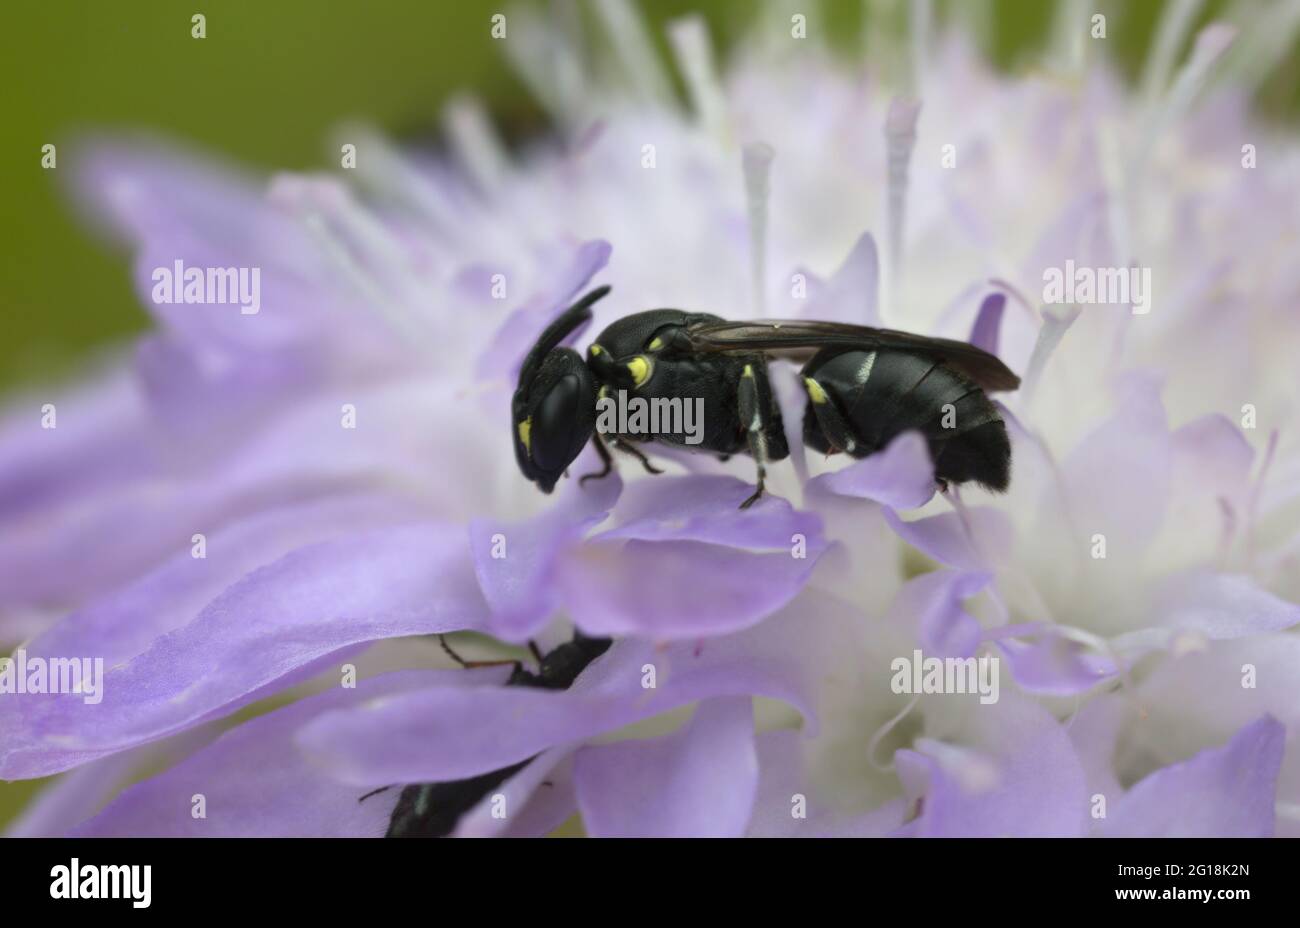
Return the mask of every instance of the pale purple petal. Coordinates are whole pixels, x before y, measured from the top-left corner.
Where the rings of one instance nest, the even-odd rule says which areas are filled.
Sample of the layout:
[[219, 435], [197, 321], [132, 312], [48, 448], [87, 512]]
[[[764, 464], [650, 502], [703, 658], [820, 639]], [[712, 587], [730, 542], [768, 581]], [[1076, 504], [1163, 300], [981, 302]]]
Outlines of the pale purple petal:
[[[612, 249], [608, 242], [593, 239], [574, 248], [564, 264], [545, 287], [507, 317], [478, 359], [478, 376], [482, 379], [506, 379], [512, 386], [516, 382], [524, 358], [547, 326], [575, 301], [589, 282], [608, 262]], [[570, 342], [581, 333], [575, 330], [566, 342]]]
[[968, 657], [974, 654], [983, 634], [979, 622], [963, 609], [963, 601], [976, 595], [988, 585], [993, 577], [988, 573], [941, 570], [921, 575], [908, 582], [899, 593], [890, 611], [890, 619], [911, 631], [926, 657]]
[[1004, 511], [990, 507], [967, 507], [963, 512], [951, 511], [906, 522], [889, 507], [884, 510], [885, 519], [897, 534], [906, 542], [940, 563], [960, 570], [982, 570], [1008, 562], [1014, 539], [1014, 528]]
[[[621, 523], [572, 551], [561, 561], [558, 577], [568, 614], [580, 628], [592, 635], [639, 635], [659, 640], [706, 637], [729, 633], [751, 625], [787, 605], [804, 586], [827, 545], [817, 516], [795, 510], [783, 499], [767, 496], [745, 511], [738, 506], [753, 490], [748, 484], [730, 477], [689, 476], [642, 481], [629, 489], [626, 502], [615, 513]], [[672, 578], [667, 582], [654, 582], [654, 578]]]
[[1236, 425], [1221, 415], [1213, 414], [1193, 420], [1171, 433], [1171, 465], [1169, 503], [1164, 529], [1158, 543], [1163, 547], [1177, 545], [1176, 556], [1181, 563], [1221, 561], [1225, 552], [1250, 529], [1252, 484], [1251, 473], [1255, 453]]
[[1166, 509], [1172, 449], [1156, 377], [1133, 375], [1124, 378], [1116, 398], [1116, 413], [1082, 441], [1062, 465], [1062, 474], [1074, 518], [1083, 536], [1080, 546], [1094, 534], [1106, 535], [1108, 559], [1136, 562], [1163, 522]]
[[[322, 336], [341, 336], [358, 351], [363, 343], [375, 341], [376, 328], [357, 325], [356, 297], [304, 223], [288, 210], [273, 184], [270, 195], [258, 179], [236, 172], [193, 153], [155, 142], [98, 140], [79, 151], [74, 179], [85, 203], [136, 251], [133, 274], [142, 303], [170, 333], [201, 350], [208, 360], [299, 340], [319, 344]], [[186, 268], [229, 267], [259, 269], [261, 306], [256, 314], [243, 314], [239, 305], [155, 302], [152, 274], [156, 268], [174, 269], [177, 260]], [[327, 194], [340, 202], [351, 196], [338, 180], [283, 180], [281, 184]], [[329, 326], [321, 326], [322, 317], [329, 317]]]
[[[617, 641], [608, 653], [595, 661], [567, 691], [553, 691], [516, 687], [466, 693], [448, 688], [433, 688], [387, 700], [381, 704], [323, 716], [304, 728], [300, 743], [341, 777], [357, 784], [435, 781], [468, 777], [518, 762], [557, 745], [571, 744], [705, 698], [736, 695], [761, 695], [788, 702], [804, 714], [810, 731], [815, 730], [813, 695], [826, 657], [815, 635], [828, 619], [804, 607], [794, 607], [755, 628], [727, 637], [660, 648], [634, 640]], [[644, 686], [653, 667], [656, 686]]]
[[[213, 837], [382, 836], [400, 789], [395, 788], [360, 802], [365, 791], [330, 779], [302, 755], [293, 742], [293, 734], [308, 720], [331, 709], [389, 697], [436, 682], [445, 687], [481, 687], [499, 685], [507, 672], [503, 667], [469, 671], [406, 671], [360, 681], [355, 689], [333, 688], [242, 724], [166, 772], [131, 787], [100, 813], [72, 833], [77, 836]], [[196, 795], [204, 798], [206, 818], [192, 816]]]
[[242, 353], [235, 359], [214, 364], [204, 355], [202, 346], [189, 345], [168, 332], [142, 337], [135, 346], [134, 370], [147, 408], [148, 424], [174, 444], [184, 444], [216, 457], [289, 405], [330, 379], [334, 371], [317, 346], [277, 347]]
[[998, 354], [999, 331], [1006, 304], [1006, 294], [999, 292], [994, 292], [985, 297], [979, 308], [977, 317], [973, 325], [969, 341], [973, 345], [995, 355]]
[[1210, 639], [1227, 639], [1283, 630], [1300, 623], [1300, 606], [1281, 599], [1263, 589], [1252, 579], [1244, 575], [1189, 571], [1172, 578], [1163, 585], [1154, 610], [1162, 625], [1176, 632], [1196, 632]]
[[6, 837], [59, 837], [100, 811], [117, 793], [123, 784], [138, 778], [146, 771], [169, 765], [203, 747], [220, 733], [214, 724], [185, 731], [177, 736], [131, 750], [110, 755], [71, 770], [57, 778], [34, 797], [18, 818], [9, 824], [4, 833]]
[[[474, 519], [469, 526], [469, 543], [473, 553], [476, 576], [492, 614], [490, 624], [493, 633], [510, 641], [523, 641], [543, 626], [559, 604], [561, 591], [556, 581], [557, 562], [570, 548], [579, 543], [588, 530], [603, 521], [619, 496], [623, 483], [616, 473], [584, 484], [569, 480], [553, 504], [531, 520], [514, 524], [492, 519]], [[573, 465], [583, 474], [591, 461], [584, 456]]]
[[454, 832], [454, 837], [542, 837], [556, 829], [578, 810], [574, 787], [572, 748], [558, 747], [545, 752], [532, 761], [462, 816]]
[[919, 433], [907, 432], [896, 437], [885, 450], [854, 462], [840, 470], [814, 478], [809, 485], [809, 492], [820, 492], [869, 499], [894, 508], [914, 508], [924, 505], [934, 494], [936, 487], [933, 468], [925, 440]]
[[1188, 760], [1159, 769], [1132, 787], [1119, 801], [1112, 803], [1101, 833], [1109, 837], [1272, 837], [1274, 832], [1276, 789], [1286, 738], [1284, 726], [1268, 714], [1241, 729], [1225, 746], [1205, 750]]
[[[92, 373], [78, 386], [6, 398], [0, 423], [0, 527], [6, 529], [21, 515], [35, 511], [61, 495], [109, 486], [155, 457], [155, 443], [139, 421], [143, 406], [137, 384], [129, 371], [118, 364]], [[42, 428], [43, 404], [55, 406], [55, 428]], [[7, 582], [1, 586], [9, 600], [12, 589]], [[0, 570], [7, 563], [0, 558]]]
[[[262, 509], [379, 484], [403, 488], [414, 510], [458, 515], [467, 508], [485, 512], [495, 492], [489, 483], [457, 480], [464, 473], [481, 473], [509, 447], [505, 427], [488, 429], [471, 405], [457, 401], [451, 386], [418, 379], [409, 383], [376, 385], [319, 393], [213, 451], [201, 443], [174, 442], [155, 428], [123, 433], [138, 446], [119, 457], [106, 451], [106, 469], [122, 468], [111, 483], [84, 482], [81, 470], [53, 467], [50, 473], [67, 478], [68, 486], [48, 489], [54, 496], [43, 507], [0, 521], [0, 595], [20, 603], [43, 602], [76, 605], [89, 596], [128, 583], [177, 552], [187, 551], [194, 532], [210, 533]], [[462, 438], [455, 455], [445, 461], [438, 429], [411, 429], [411, 421], [436, 421]], [[43, 432], [52, 435], [99, 411], [97, 404], [59, 407], [59, 428]], [[358, 410], [357, 429], [341, 428], [340, 408], [346, 401]], [[94, 454], [95, 447], [64, 448], [75, 458]], [[444, 479], [428, 479], [435, 465]], [[39, 460], [33, 459], [32, 475], [39, 475]], [[44, 493], [38, 478], [31, 491]]]
[[203, 609], [192, 622], [156, 640], [150, 648], [124, 664], [105, 669], [102, 702], [89, 706], [79, 696], [35, 696], [0, 703], [0, 771], [6, 778], [43, 776], [101, 755], [162, 737], [244, 704], [343, 650], [375, 639], [485, 627], [486, 607], [474, 577], [462, 529], [458, 526], [417, 524], [363, 533], [301, 549], [247, 576]]
[[1101, 694], [1090, 697], [1066, 723], [1066, 729], [1084, 771], [1090, 806], [1089, 813], [1090, 831], [1094, 834], [1099, 832], [1105, 820], [1095, 816], [1096, 796], [1109, 797], [1108, 802], [1124, 793], [1116, 771], [1115, 755], [1127, 709], [1124, 697], [1108, 694]]
[[585, 632], [595, 635], [642, 635], [658, 640], [692, 639], [726, 634], [751, 626], [785, 606], [799, 593], [811, 575], [821, 548], [810, 548], [808, 557], [796, 558], [790, 551], [762, 554], [695, 542], [660, 544], [633, 541], [618, 545], [587, 545], [564, 562], [560, 575], [570, 616]]
[[1045, 709], [1004, 691], [998, 703], [973, 707], [962, 730], [960, 746], [923, 739], [912, 749], [895, 753], [898, 774], [912, 803], [919, 804], [920, 814], [897, 833], [917, 837], [1079, 836], [1084, 833], [1087, 807], [1084, 772], [1064, 729]]
[[857, 240], [848, 256], [830, 279], [810, 298], [801, 314], [806, 318], [839, 322], [856, 325], [879, 326], [878, 294], [879, 286], [879, 261], [875, 241], [869, 233], [863, 233]]
[[148, 138], [91, 138], [83, 140], [72, 179], [79, 197], [77, 203], [91, 212], [92, 218], [121, 239], [137, 244], [160, 238], [200, 239], [240, 248], [253, 264], [271, 255], [282, 261], [287, 256], [304, 261], [316, 250], [306, 243], [307, 232], [266, 208], [263, 185], [257, 178], [190, 149]]
[[815, 515], [795, 510], [787, 500], [767, 494], [745, 510], [739, 506], [753, 493], [753, 485], [733, 477], [716, 475], [707, 476], [662, 477], [634, 482], [619, 501], [613, 527], [601, 531], [591, 541], [639, 540], [650, 542], [694, 541], [758, 551], [789, 548], [794, 534], [816, 535], [820, 524]]
[[741, 837], [751, 814], [758, 778], [758, 763], [755, 751], [752, 700], [748, 696], [711, 699], [699, 704], [692, 719], [678, 731], [658, 738], [582, 748], [574, 757], [574, 777], [579, 805], [588, 834], [597, 837]]
[[1007, 659], [1011, 675], [1023, 690], [1046, 695], [1065, 696], [1083, 693], [1119, 673], [1115, 661], [1105, 656], [1091, 652], [1082, 644], [1049, 625], [1007, 636], [1003, 629], [990, 633], [987, 638], [995, 642]]
[[191, 546], [130, 585], [101, 597], [58, 622], [24, 646], [30, 656], [86, 654], [102, 656], [107, 666], [115, 666], [141, 654], [159, 637], [189, 623], [208, 603], [245, 575], [307, 545], [346, 534], [409, 521], [410, 504], [370, 494], [341, 494], [328, 498], [275, 508], [229, 525], [205, 537], [202, 559], [195, 557]]
[[760, 773], [758, 790], [747, 834], [751, 837], [884, 837], [902, 826], [907, 810], [905, 801], [901, 798], [888, 801], [872, 811], [856, 814], [842, 813], [818, 800], [817, 793], [808, 779], [803, 763], [804, 737], [799, 731], [786, 729], [762, 733], [757, 740]]
[[1248, 482], [1255, 452], [1239, 428], [1223, 415], [1209, 414], [1198, 418], [1173, 431], [1171, 437], [1175, 477], [1186, 476], [1187, 480], [1207, 494], [1238, 497]]
[[[153, 467], [160, 449], [140, 418], [143, 405], [135, 379], [123, 368], [94, 374], [79, 388], [44, 391], [6, 402], [0, 425], [0, 611], [39, 604], [68, 605], [75, 602], [77, 576], [95, 562], [51, 557], [37, 542], [48, 533], [53, 512], [69, 498], [80, 500], [111, 489], [137, 471]], [[53, 404], [56, 428], [42, 428], [43, 405]], [[0, 623], [0, 640], [11, 641], [19, 638]], [[71, 527], [64, 537], [69, 547], [73, 541]]]
[[[1188, 757], [1209, 747], [1225, 744], [1241, 729], [1267, 714], [1284, 723], [1292, 740], [1300, 730], [1300, 705], [1295, 697], [1300, 688], [1300, 637], [1290, 633], [1273, 633], [1211, 642], [1158, 662], [1133, 695], [1144, 713], [1129, 720], [1127, 738], [1139, 740], [1147, 757], [1162, 759]], [[1292, 809], [1300, 807], [1300, 756], [1290, 751], [1284, 756], [1278, 780], [1278, 803]], [[1300, 835], [1294, 814], [1278, 818], [1277, 827], [1279, 834]]]

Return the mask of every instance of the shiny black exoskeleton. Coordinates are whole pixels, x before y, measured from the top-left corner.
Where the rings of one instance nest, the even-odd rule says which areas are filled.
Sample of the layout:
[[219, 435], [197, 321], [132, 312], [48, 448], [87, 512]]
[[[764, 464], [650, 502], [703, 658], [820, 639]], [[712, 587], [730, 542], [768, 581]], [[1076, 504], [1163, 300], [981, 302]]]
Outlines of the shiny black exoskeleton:
[[932, 357], [904, 351], [822, 349], [801, 371], [810, 397], [803, 425], [804, 444], [823, 453], [842, 451], [860, 459], [883, 449], [898, 435], [909, 430], [919, 431], [927, 441], [937, 480], [947, 483], [974, 481], [999, 492], [1008, 488], [1011, 450], [1004, 420], [983, 390], [966, 377]]
[[1005, 424], [986, 392], [1016, 389], [1020, 380], [997, 357], [967, 343], [883, 329], [807, 320], [730, 322], [709, 314], [662, 308], [633, 314], [608, 326], [592, 344], [585, 359], [561, 343], [591, 318], [591, 305], [609, 291], [604, 286], [586, 295], [546, 329], [523, 364], [511, 407], [516, 457], [523, 474], [548, 493], [589, 440], [593, 439], [606, 467], [590, 477], [605, 476], [613, 465], [605, 441], [651, 465], [635, 445], [649, 441], [689, 445], [680, 432], [625, 429], [597, 433], [597, 405], [619, 393], [648, 401], [700, 401], [704, 420], [695, 447], [724, 457], [741, 451], [752, 455], [757, 465], [757, 491], [741, 505], [746, 507], [762, 495], [767, 462], [784, 459], [790, 451], [768, 376], [768, 361], [775, 358], [805, 362], [801, 375], [808, 400], [803, 426], [804, 443], [817, 450], [861, 458], [877, 452], [903, 431], [917, 430], [926, 438], [938, 483], [976, 482], [992, 490], [1005, 490], [1009, 482], [1011, 450]]

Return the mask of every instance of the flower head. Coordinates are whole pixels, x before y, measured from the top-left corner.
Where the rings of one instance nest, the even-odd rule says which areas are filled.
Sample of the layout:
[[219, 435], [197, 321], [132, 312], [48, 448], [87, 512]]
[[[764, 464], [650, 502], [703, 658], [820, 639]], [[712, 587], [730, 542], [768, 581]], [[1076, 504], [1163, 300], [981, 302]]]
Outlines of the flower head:
[[[539, 22], [515, 22], [507, 50], [558, 126], [553, 142], [507, 153], [472, 102], [449, 111], [449, 158], [402, 151], [358, 128], [356, 179], [284, 175], [263, 183], [166, 148], [117, 141], [88, 148], [77, 195], [131, 247], [138, 289], [157, 326], [101, 378], [55, 399], [59, 428], [34, 440], [28, 406], [16, 405], [0, 439], [0, 633], [32, 659], [91, 654], [106, 666], [100, 704], [53, 693], [0, 698], [0, 777], [63, 775], [15, 828], [25, 834], [382, 834], [400, 794], [391, 785], [458, 782], [506, 771], [454, 821], [455, 834], [546, 834], [578, 812], [590, 835], [1016, 835], [1297, 833], [1300, 770], [1283, 746], [1298, 717], [1297, 561], [1295, 397], [1286, 362], [1300, 345], [1291, 310], [1298, 282], [1280, 244], [1296, 236], [1296, 212], [1278, 209], [1300, 149], [1277, 137], [1268, 158], [1244, 168], [1242, 138], [1265, 138], [1236, 95], [1212, 93], [1215, 62], [1261, 37], [1211, 26], [1175, 76], [1155, 74], [1145, 98], [1126, 90], [1101, 62], [1058, 76], [997, 77], [954, 35], [931, 47], [904, 94], [877, 69], [836, 63], [812, 42], [793, 47], [767, 21], [720, 76], [696, 18], [670, 31], [691, 106], [675, 104], [634, 17], [607, 17], [627, 70], [617, 81], [582, 69], [563, 35]], [[518, 473], [509, 409], [522, 361], [545, 327], [597, 283], [613, 286], [578, 345], [620, 316], [669, 305], [730, 317], [821, 319], [972, 341], [1022, 374], [1022, 390], [997, 396], [1014, 448], [1009, 493], [936, 488], [928, 444], [913, 432], [847, 466], [802, 449], [803, 394], [792, 367], [773, 372], [792, 460], [768, 468], [768, 495], [748, 509], [753, 464], [652, 449], [671, 471], [578, 482], [601, 465], [588, 450], [548, 497]], [[549, 653], [577, 631], [615, 641], [565, 688], [506, 684], [522, 669], [452, 666], [427, 636], [469, 631], [512, 660], [530, 640]], [[159, 302], [157, 270], [258, 267], [259, 309]], [[1079, 267], [1131, 285], [1118, 305], [1054, 299], [1047, 288]], [[120, 782], [167, 760], [168, 769], [113, 796], [86, 783]], [[291, 703], [232, 725], [236, 711], [274, 697]]]

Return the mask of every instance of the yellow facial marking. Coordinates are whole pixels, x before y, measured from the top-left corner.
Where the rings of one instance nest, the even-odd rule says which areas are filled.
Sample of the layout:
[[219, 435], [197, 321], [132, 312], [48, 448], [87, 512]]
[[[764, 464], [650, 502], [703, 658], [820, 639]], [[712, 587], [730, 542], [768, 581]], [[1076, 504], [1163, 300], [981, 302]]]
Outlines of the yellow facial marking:
[[599, 344], [594, 343], [589, 346], [589, 354], [593, 356], [601, 354], [603, 350]]
[[828, 397], [820, 384], [811, 377], [804, 378], [807, 392], [814, 403], [819, 404], [827, 402]]
[[754, 378], [754, 373], [751, 365], [746, 364], [743, 369], [742, 376], [750, 378]]
[[520, 441], [528, 452], [531, 453], [530, 441], [531, 433], [531, 416], [518, 424], [518, 433]]
[[648, 359], [642, 356], [637, 356], [627, 362], [627, 368], [633, 379], [634, 385], [638, 387], [644, 384], [649, 377], [651, 372], [651, 365]]
[[657, 351], [663, 348], [664, 344], [662, 338], [656, 336], [649, 344], [647, 347], [647, 351]]

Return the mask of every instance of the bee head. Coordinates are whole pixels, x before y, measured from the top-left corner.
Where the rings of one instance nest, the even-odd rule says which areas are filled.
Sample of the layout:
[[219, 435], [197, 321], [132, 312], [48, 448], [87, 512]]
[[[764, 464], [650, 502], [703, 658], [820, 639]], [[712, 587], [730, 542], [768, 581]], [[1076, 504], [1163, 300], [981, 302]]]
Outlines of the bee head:
[[549, 494], [565, 470], [580, 453], [595, 430], [597, 387], [593, 374], [576, 351], [558, 346], [591, 319], [590, 305], [606, 294], [610, 288], [602, 287], [588, 294], [556, 320], [541, 336], [522, 366], [517, 389], [512, 400], [512, 428], [516, 458], [523, 475]]
[[547, 354], [530, 382], [521, 382], [512, 402], [516, 459], [524, 475], [548, 494], [589, 440], [595, 428], [597, 390], [593, 376], [577, 352], [567, 348], [554, 350]]

